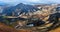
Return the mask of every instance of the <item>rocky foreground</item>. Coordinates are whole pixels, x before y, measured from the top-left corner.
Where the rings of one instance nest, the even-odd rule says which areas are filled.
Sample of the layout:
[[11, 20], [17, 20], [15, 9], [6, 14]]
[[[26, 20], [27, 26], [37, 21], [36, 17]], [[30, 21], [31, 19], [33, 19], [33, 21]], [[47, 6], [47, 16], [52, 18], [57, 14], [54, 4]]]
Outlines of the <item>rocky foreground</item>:
[[[0, 32], [34, 32], [31, 30], [25, 30], [23, 29], [17, 30], [11, 27], [5, 25], [1, 23], [0, 24]], [[60, 27], [59, 27], [55, 29], [48, 32], [60, 32]], [[37, 30], [37, 32], [38, 32], [38, 31]]]

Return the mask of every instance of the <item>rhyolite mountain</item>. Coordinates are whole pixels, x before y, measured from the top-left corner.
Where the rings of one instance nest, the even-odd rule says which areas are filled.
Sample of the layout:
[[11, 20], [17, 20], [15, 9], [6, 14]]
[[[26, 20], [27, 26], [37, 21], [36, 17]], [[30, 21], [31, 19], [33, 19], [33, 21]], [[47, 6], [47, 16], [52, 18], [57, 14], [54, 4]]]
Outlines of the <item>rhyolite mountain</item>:
[[16, 16], [21, 15], [19, 14], [26, 13], [33, 12], [39, 10], [38, 8], [33, 6], [34, 5], [29, 5], [21, 3], [15, 6], [12, 6], [4, 9], [3, 14], [4, 15], [11, 16], [12, 14], [12, 13]]

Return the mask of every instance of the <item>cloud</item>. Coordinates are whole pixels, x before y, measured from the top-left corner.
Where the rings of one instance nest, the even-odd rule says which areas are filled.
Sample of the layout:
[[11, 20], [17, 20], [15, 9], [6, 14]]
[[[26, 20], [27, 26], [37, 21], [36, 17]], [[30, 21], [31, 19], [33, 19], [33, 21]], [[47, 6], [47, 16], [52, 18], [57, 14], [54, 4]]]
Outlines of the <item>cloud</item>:
[[24, 3], [28, 4], [29, 3], [60, 3], [60, 0], [0, 0], [1, 2], [10, 3], [8, 4], [13, 4]]
[[37, 2], [41, 0], [28, 0], [26, 1], [33, 2]]

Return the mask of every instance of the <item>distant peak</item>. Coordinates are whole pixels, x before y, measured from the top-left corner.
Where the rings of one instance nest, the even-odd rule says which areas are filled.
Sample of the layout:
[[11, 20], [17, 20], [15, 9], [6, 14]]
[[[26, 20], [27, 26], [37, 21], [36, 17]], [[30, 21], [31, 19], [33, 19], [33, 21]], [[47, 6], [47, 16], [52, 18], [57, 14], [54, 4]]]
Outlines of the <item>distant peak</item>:
[[20, 5], [25, 5], [23, 3], [19, 3], [21, 4], [17, 4]]
[[26, 4], [20, 3], [17, 5], [15, 6], [21, 6], [19, 5], [23, 6]]

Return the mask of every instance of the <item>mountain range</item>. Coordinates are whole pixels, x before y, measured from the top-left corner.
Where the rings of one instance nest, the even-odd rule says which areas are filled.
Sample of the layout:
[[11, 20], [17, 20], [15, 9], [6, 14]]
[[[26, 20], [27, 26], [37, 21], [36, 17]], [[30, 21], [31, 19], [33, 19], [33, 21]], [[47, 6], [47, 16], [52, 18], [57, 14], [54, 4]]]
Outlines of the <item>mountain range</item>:
[[30, 12], [34, 12], [40, 9], [37, 9], [39, 8], [32, 6], [34, 5], [29, 5], [21, 3], [15, 6], [11, 6], [4, 9], [2, 13], [4, 15], [11, 16], [13, 14], [16, 16], [21, 15], [19, 14], [25, 13], [25, 14]]

